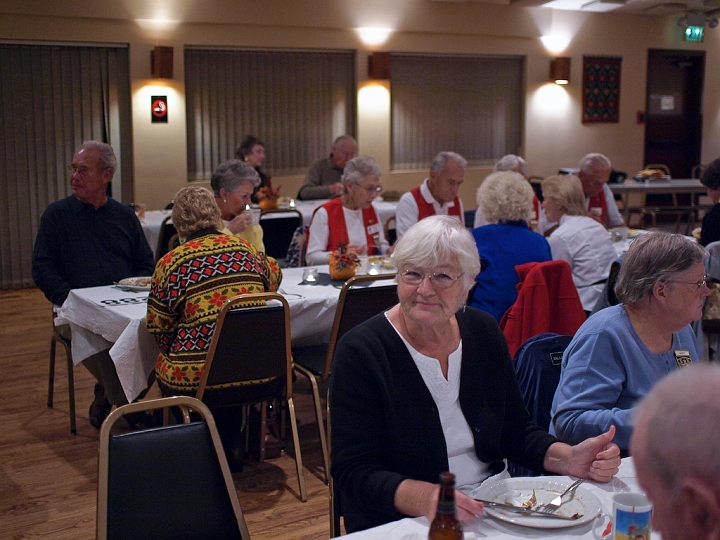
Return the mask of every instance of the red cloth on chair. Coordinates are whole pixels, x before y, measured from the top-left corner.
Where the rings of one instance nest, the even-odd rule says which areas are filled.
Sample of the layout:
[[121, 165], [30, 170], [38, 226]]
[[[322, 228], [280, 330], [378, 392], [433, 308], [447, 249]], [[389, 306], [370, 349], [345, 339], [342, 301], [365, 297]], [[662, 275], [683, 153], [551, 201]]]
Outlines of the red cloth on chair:
[[502, 317], [500, 325], [508, 343], [509, 352], [512, 357], [517, 350], [527, 339], [545, 332], [552, 332], [563, 335], [574, 335], [586, 318], [568, 263], [562, 259], [540, 263], [532, 262], [514, 267], [519, 276], [517, 300]]

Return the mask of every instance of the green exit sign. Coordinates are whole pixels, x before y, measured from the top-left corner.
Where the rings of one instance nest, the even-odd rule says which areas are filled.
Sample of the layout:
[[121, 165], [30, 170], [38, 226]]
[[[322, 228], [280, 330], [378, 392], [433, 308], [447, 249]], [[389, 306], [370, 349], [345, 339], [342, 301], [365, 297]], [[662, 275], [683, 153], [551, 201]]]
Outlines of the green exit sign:
[[704, 26], [686, 26], [684, 33], [684, 40], [688, 42], [702, 42], [704, 33]]

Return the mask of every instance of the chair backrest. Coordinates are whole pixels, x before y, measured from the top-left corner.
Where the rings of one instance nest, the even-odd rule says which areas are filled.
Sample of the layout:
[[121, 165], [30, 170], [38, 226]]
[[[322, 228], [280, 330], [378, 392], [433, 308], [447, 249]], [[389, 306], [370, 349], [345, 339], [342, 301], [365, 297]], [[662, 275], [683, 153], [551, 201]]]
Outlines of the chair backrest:
[[289, 306], [284, 297], [275, 293], [257, 293], [239, 295], [229, 299], [220, 311], [197, 392], [196, 397], [211, 406], [258, 402], [276, 397], [286, 399], [292, 396], [292, 391]]
[[601, 296], [598, 299], [593, 309], [591, 315], [607, 307], [613, 306], [619, 304], [615, 291], [615, 285], [616, 285], [624, 254], [611, 264], [610, 271]]
[[371, 286], [374, 282], [386, 280], [394, 280], [396, 274], [384, 274], [376, 276], [356, 276], [346, 281], [342, 288], [337, 306], [329, 343], [325, 366], [322, 379], [327, 380], [330, 374], [335, 345], [339, 339], [350, 330], [374, 316], [390, 308], [398, 303], [397, 288], [394, 282], [381, 286]]
[[286, 267], [295, 267], [306, 266], [305, 262], [307, 249], [307, 238], [308, 226], [301, 225], [294, 231], [293, 236], [287, 251], [285, 258]]
[[[551, 333], [543, 333], [526, 340], [517, 351], [513, 358], [513, 362], [524, 401], [533, 422], [547, 430], [550, 424], [551, 417], [550, 413], [553, 399], [560, 377], [563, 353], [573, 337]], [[521, 471], [515, 467], [510, 469], [513, 476], [528, 475], [526, 470]]]
[[263, 240], [266, 254], [276, 259], [281, 259], [285, 258], [294, 233], [298, 227], [303, 224], [302, 214], [298, 210], [290, 209], [280, 209], [263, 212], [260, 217], [260, 224], [263, 230]]
[[385, 237], [388, 242], [392, 247], [397, 239], [396, 220], [396, 215], [394, 214], [385, 221], [384, 227], [384, 231]]
[[691, 172], [691, 178], [696, 179], [698, 179], [702, 177], [702, 175], [707, 167], [707, 165], [701, 164], [697, 164], [692, 167]]
[[476, 209], [471, 209], [473, 210], [464, 210], [464, 217], [463, 215], [464, 222], [464, 226], [469, 229], [472, 229], [474, 224]]
[[[101, 428], [98, 482], [97, 539], [145, 539], [178, 538], [233, 539], [250, 540], [228, 465], [212, 415], [206, 406], [194, 398], [183, 396], [165, 398], [135, 403], [118, 408], [109, 415]], [[123, 433], [113, 433], [114, 424], [126, 414], [173, 406], [189, 407], [200, 414], [202, 421], [173, 425]], [[186, 466], [178, 467], [183, 462]]]
[[503, 316], [500, 322], [500, 326], [507, 340], [510, 354], [514, 355], [517, 350], [527, 339], [545, 332], [554, 332], [565, 335], [573, 335], [585, 320], [586, 316], [575, 285], [569, 264], [564, 259], [539, 263], [534, 262], [516, 266], [519, 278], [518, 291], [518, 298]]
[[170, 249], [170, 242], [173, 236], [177, 234], [177, 231], [171, 221], [171, 216], [167, 216], [163, 220], [161, 224], [155, 256], [155, 260], [156, 262], [166, 254], [167, 254]]

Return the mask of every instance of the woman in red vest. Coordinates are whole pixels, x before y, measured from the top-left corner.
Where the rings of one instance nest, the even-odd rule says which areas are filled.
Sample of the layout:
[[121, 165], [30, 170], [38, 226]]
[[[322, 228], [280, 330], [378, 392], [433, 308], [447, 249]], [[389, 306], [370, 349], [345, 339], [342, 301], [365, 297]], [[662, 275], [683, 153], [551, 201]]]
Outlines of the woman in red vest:
[[306, 259], [308, 264], [326, 264], [329, 254], [337, 248], [337, 243], [345, 243], [359, 255], [378, 255], [386, 253], [388, 249], [388, 243], [385, 238], [382, 225], [371, 203], [382, 189], [380, 179], [382, 172], [376, 161], [371, 156], [360, 156], [346, 163], [342, 178], [344, 189], [343, 195], [324, 204], [315, 211], [309, 230], [308, 246]]

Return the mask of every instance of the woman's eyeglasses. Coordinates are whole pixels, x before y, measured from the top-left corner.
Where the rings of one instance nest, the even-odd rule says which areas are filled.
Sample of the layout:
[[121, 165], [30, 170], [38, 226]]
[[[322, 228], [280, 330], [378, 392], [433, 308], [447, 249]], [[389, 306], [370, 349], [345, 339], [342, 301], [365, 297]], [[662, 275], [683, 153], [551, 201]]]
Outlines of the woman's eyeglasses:
[[695, 286], [699, 292], [707, 283], [707, 275], [703, 275], [703, 279], [697, 282], [688, 282], [676, 280], [669, 280], [669, 282], [679, 283], [689, 285]]
[[443, 289], [451, 287], [454, 283], [462, 277], [464, 273], [456, 277], [455, 277], [443, 272], [435, 272], [431, 274], [424, 274], [414, 270], [404, 270], [399, 275], [401, 281], [408, 285], [415, 286], [419, 286], [425, 278], [429, 279], [430, 281], [435, 287]]
[[354, 183], [358, 186], [365, 190], [369, 193], [373, 193], [377, 194], [381, 192], [382, 191], [382, 187], [381, 186], [371, 187], [367, 187], [362, 185], [358, 183]]

